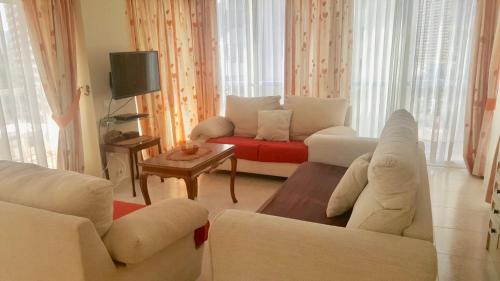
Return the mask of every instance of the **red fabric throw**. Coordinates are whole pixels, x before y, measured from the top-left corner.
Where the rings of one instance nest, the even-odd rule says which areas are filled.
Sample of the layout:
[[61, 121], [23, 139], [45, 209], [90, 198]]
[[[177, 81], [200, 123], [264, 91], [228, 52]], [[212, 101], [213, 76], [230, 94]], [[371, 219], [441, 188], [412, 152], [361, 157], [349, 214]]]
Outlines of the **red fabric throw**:
[[235, 152], [237, 159], [244, 159], [253, 161], [268, 162], [293, 163], [297, 163], [299, 164], [307, 161], [308, 155], [308, 150], [303, 141], [277, 142], [273, 141], [257, 140], [251, 138], [233, 136], [229, 137], [224, 137], [206, 140], [210, 143], [228, 144], [232, 144], [236, 145]]
[[194, 233], [195, 246], [197, 250], [208, 238], [208, 235], [210, 224], [208, 220], [207, 223], [203, 226], [199, 228], [196, 229]]
[[[146, 205], [132, 203], [121, 201], [113, 200], [113, 220], [115, 220], [139, 209], [146, 207]], [[210, 224], [207, 220], [207, 223], [199, 228], [195, 229], [194, 234], [195, 247], [198, 248], [208, 239], [208, 233]]]
[[115, 220], [141, 208], [145, 207], [145, 205], [132, 203], [114, 200], [113, 203], [113, 211], [114, 209], [113, 216], [113, 220]]

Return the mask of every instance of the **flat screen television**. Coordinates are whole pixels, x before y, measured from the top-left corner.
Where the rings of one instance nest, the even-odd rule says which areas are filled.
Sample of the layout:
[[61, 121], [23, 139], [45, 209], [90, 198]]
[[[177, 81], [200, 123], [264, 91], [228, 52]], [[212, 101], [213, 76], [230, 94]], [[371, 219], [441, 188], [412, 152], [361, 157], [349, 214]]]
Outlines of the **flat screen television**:
[[111, 81], [112, 95], [113, 99], [119, 99], [136, 96], [160, 90], [160, 82], [158, 60], [158, 51], [140, 51], [138, 52], [120, 52], [110, 53], [111, 73]]

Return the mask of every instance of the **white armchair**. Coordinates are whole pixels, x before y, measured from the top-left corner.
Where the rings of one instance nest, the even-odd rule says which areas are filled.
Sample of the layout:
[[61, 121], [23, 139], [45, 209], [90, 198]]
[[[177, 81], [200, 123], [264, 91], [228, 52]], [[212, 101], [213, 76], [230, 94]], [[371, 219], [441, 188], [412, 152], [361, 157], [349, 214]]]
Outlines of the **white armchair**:
[[[112, 185], [107, 181], [97, 178], [70, 172], [43, 168], [34, 165], [0, 161], [0, 229], [0, 280], [22, 280], [55, 281], [78, 280], [82, 281], [163, 280], [194, 280], [200, 275], [203, 247], [195, 248], [194, 230], [203, 227], [208, 219], [208, 211], [197, 203], [186, 199], [170, 199], [143, 208], [120, 218], [112, 222]], [[100, 221], [106, 222], [107, 227], [98, 232], [95, 224]]]

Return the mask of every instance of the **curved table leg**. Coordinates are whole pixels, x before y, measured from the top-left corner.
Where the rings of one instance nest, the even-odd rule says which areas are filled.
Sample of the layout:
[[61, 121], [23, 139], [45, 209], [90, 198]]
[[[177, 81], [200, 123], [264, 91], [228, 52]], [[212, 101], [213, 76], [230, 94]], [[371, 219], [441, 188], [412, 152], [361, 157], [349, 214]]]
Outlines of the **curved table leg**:
[[237, 166], [237, 159], [235, 155], [234, 155], [230, 157], [231, 163], [231, 171], [230, 186], [230, 190], [233, 203], [237, 203], [238, 201], [236, 198], [234, 188], [235, 182], [235, 178]]
[[134, 159], [135, 159], [134, 154], [132, 151], [132, 150], [129, 151], [129, 155], [130, 173], [132, 185], [133, 197], [136, 197], [135, 183], [134, 168], [135, 170]]
[[148, 190], [147, 183], [148, 174], [141, 174], [140, 177], [140, 184], [141, 192], [145, 201], [146, 205], [151, 205], [151, 202]]
[[[160, 155], [162, 152], [160, 140], [158, 140], [157, 147], [158, 151], [158, 155]], [[160, 177], [162, 183], [163, 181], [164, 183], [164, 178], [162, 177]]]
[[[137, 151], [134, 151], [134, 160], [136, 172], [136, 178], [139, 179], [139, 175], [140, 173], [138, 163], [138, 158], [137, 153], [138, 153]], [[140, 152], [139, 150], [139, 152], [139, 154]]]
[[196, 177], [194, 178], [183, 178], [184, 182], [185, 181], [188, 197], [189, 199], [194, 200], [197, 196], [197, 191], [198, 187], [197, 183], [197, 179]]

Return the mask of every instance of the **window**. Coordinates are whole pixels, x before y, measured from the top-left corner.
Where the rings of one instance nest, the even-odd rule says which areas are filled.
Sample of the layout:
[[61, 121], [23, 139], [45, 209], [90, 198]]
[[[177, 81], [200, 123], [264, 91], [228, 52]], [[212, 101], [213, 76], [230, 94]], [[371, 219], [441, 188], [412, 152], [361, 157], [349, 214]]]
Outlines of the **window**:
[[57, 125], [52, 120], [49, 106], [45, 97], [32, 50], [30, 44], [27, 27], [22, 8], [21, 1], [0, 2], [0, 159], [34, 163], [45, 166], [55, 168], [57, 160], [56, 156], [58, 133]]
[[225, 96], [232, 95], [249, 97], [279, 95], [284, 96], [284, 53], [285, 19], [285, 0], [248, 0], [244, 1], [224, 0], [217, 0], [218, 39], [219, 49], [219, 75], [221, 92], [222, 112], [224, 112]]
[[463, 129], [465, 101], [470, 76], [469, 71], [475, 10], [475, 0], [426, 0], [404, 1], [372, 0], [355, 0], [354, 5], [353, 34], [353, 55], [351, 94], [353, 109], [353, 124], [361, 136], [377, 137], [390, 114], [397, 109], [404, 108], [412, 113], [419, 125], [419, 139], [425, 143], [427, 155], [431, 163], [457, 162], [462, 163]]

